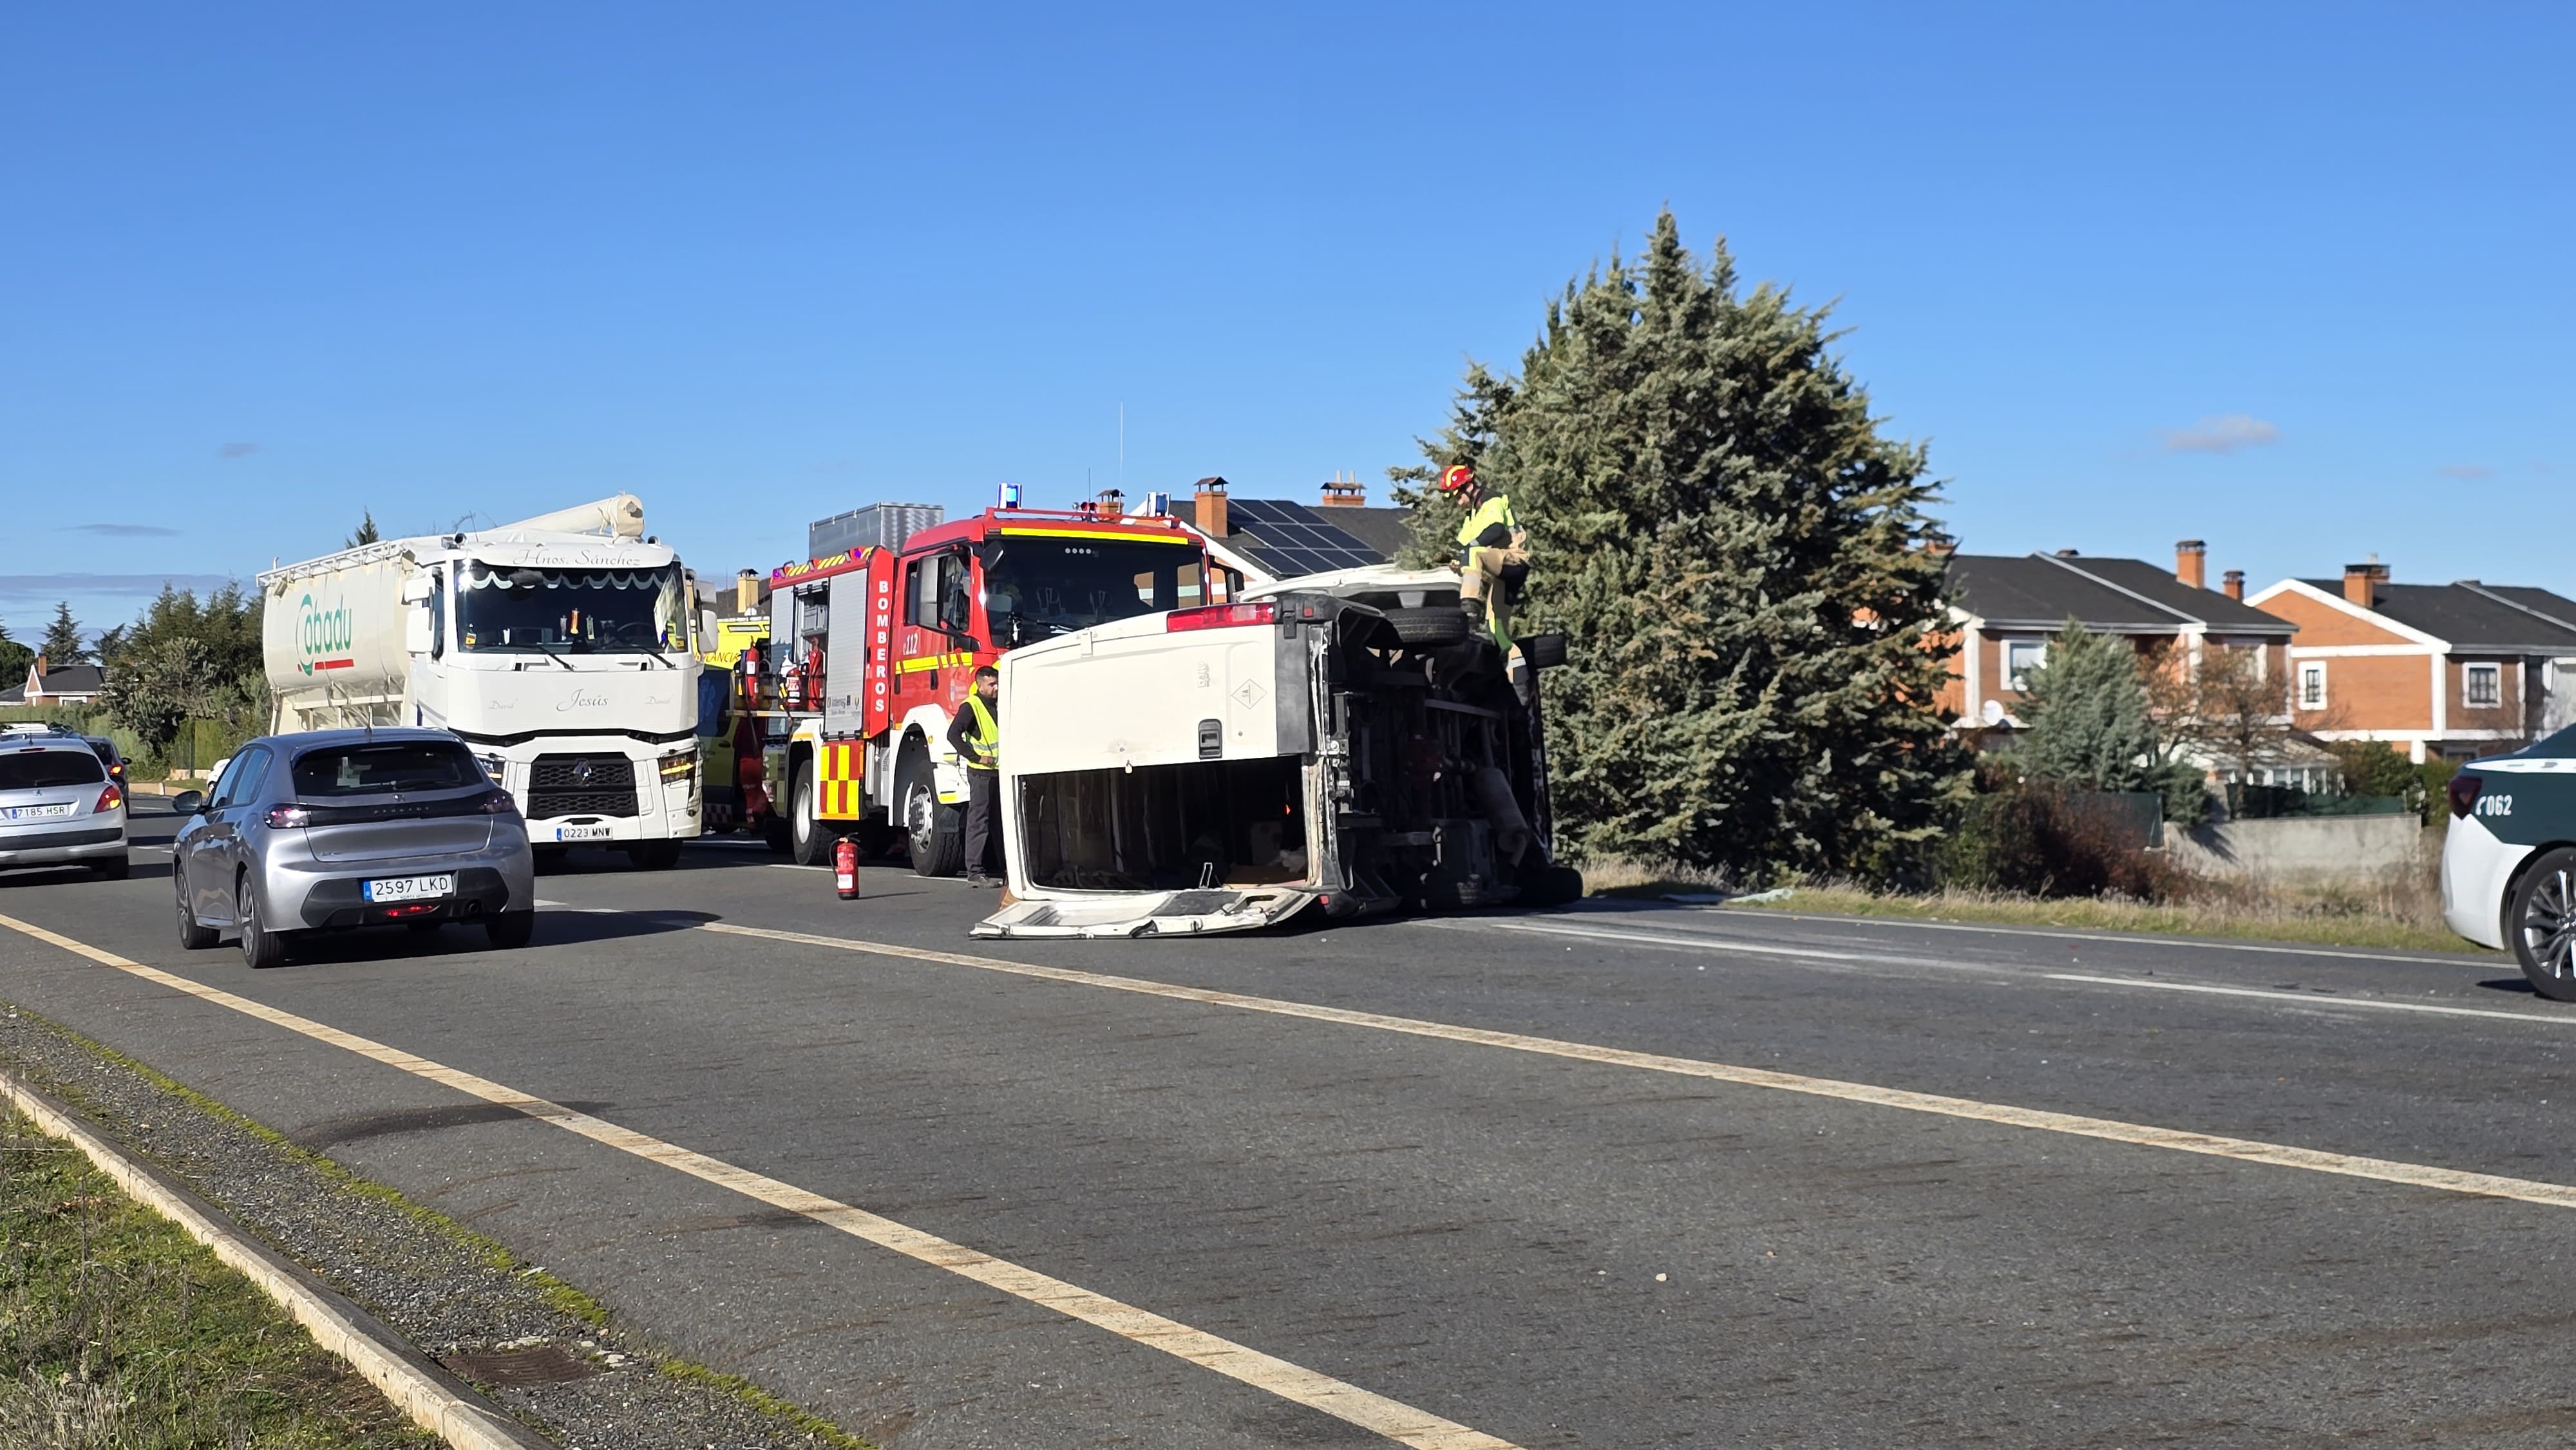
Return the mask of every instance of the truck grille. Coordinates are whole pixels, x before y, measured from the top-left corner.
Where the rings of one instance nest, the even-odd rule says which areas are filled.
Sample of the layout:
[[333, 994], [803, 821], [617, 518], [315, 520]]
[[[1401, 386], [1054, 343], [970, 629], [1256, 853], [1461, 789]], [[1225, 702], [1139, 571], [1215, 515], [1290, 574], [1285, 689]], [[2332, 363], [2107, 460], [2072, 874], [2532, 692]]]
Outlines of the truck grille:
[[538, 757], [531, 769], [527, 816], [534, 820], [580, 815], [632, 818], [639, 813], [632, 762], [622, 756], [598, 754], [549, 754]]

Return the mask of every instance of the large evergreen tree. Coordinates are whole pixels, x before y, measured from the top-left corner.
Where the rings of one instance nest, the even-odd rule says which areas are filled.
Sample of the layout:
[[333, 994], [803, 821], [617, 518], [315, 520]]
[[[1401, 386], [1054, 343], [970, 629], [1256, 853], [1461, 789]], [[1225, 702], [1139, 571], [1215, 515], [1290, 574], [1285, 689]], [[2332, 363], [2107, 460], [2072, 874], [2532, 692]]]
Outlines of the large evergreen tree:
[[48, 669], [89, 662], [92, 656], [84, 641], [80, 626], [70, 610], [67, 601], [62, 601], [37, 650], [45, 657]]
[[344, 541], [344, 549], [380, 542], [380, 533], [372, 518], [372, 512], [370, 508], [363, 511], [361, 525]]
[[1567, 632], [1572, 660], [1546, 677], [1560, 844], [1578, 858], [1611, 854], [1669, 859], [1749, 877], [1792, 871], [1884, 875], [1916, 859], [1966, 791], [1966, 771], [1932, 702], [1946, 675], [1941, 561], [1923, 450], [1881, 437], [1864, 392], [1831, 353], [1824, 309], [1801, 308], [1768, 283], [1744, 292], [1722, 243], [1703, 271], [1664, 214], [1642, 258], [1612, 262], [1566, 288], [1514, 378], [1471, 368], [1442, 437], [1424, 441], [1425, 467], [1393, 471], [1400, 498], [1415, 503], [1420, 556], [1450, 556], [1451, 513], [1424, 486], [1435, 469], [1463, 458], [1511, 497], [1534, 556], [1522, 630]]

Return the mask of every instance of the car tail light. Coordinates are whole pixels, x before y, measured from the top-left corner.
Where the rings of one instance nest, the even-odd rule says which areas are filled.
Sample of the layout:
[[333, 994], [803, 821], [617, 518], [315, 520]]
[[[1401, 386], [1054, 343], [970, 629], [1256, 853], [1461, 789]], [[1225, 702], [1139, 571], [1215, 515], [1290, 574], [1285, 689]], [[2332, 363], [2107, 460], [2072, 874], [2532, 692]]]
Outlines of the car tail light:
[[1165, 616], [1167, 633], [1238, 626], [1274, 624], [1278, 618], [1275, 602], [1265, 602], [1222, 605], [1174, 611]]
[[110, 783], [102, 790], [94, 808], [95, 812], [101, 813], [121, 807], [124, 803], [124, 795], [116, 784]]
[[475, 804], [481, 813], [495, 815], [516, 814], [516, 807], [513, 798], [504, 790], [494, 789], [481, 796]]
[[310, 808], [300, 804], [285, 804], [272, 807], [266, 814], [265, 821], [271, 829], [290, 829], [307, 827], [311, 823], [312, 815]]
[[2483, 777], [2463, 771], [2453, 776], [2446, 787], [2450, 813], [2454, 818], [2467, 817], [2483, 789]]

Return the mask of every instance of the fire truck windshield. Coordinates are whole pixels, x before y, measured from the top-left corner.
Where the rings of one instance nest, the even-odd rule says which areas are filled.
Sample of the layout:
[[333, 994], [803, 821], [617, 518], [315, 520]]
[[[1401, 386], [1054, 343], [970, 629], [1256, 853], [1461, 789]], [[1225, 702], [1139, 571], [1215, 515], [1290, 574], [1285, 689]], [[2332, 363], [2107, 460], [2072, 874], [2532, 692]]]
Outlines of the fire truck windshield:
[[1181, 540], [1039, 537], [1005, 537], [986, 546], [983, 557], [986, 612], [997, 644], [1005, 647], [1143, 614], [1195, 606], [1203, 602], [1199, 551]]

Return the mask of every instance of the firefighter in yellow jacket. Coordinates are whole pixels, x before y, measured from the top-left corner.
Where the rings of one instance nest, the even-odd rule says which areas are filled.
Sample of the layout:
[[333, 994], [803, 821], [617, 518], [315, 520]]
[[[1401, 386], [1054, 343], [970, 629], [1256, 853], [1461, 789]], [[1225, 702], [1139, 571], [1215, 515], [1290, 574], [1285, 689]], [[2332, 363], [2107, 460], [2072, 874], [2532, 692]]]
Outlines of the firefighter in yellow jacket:
[[1467, 463], [1447, 467], [1440, 479], [1441, 492], [1458, 503], [1465, 515], [1456, 535], [1462, 577], [1460, 597], [1474, 634], [1489, 634], [1508, 659], [1517, 650], [1510, 633], [1512, 614], [1528, 573], [1527, 532], [1518, 523], [1507, 495], [1486, 490]]

